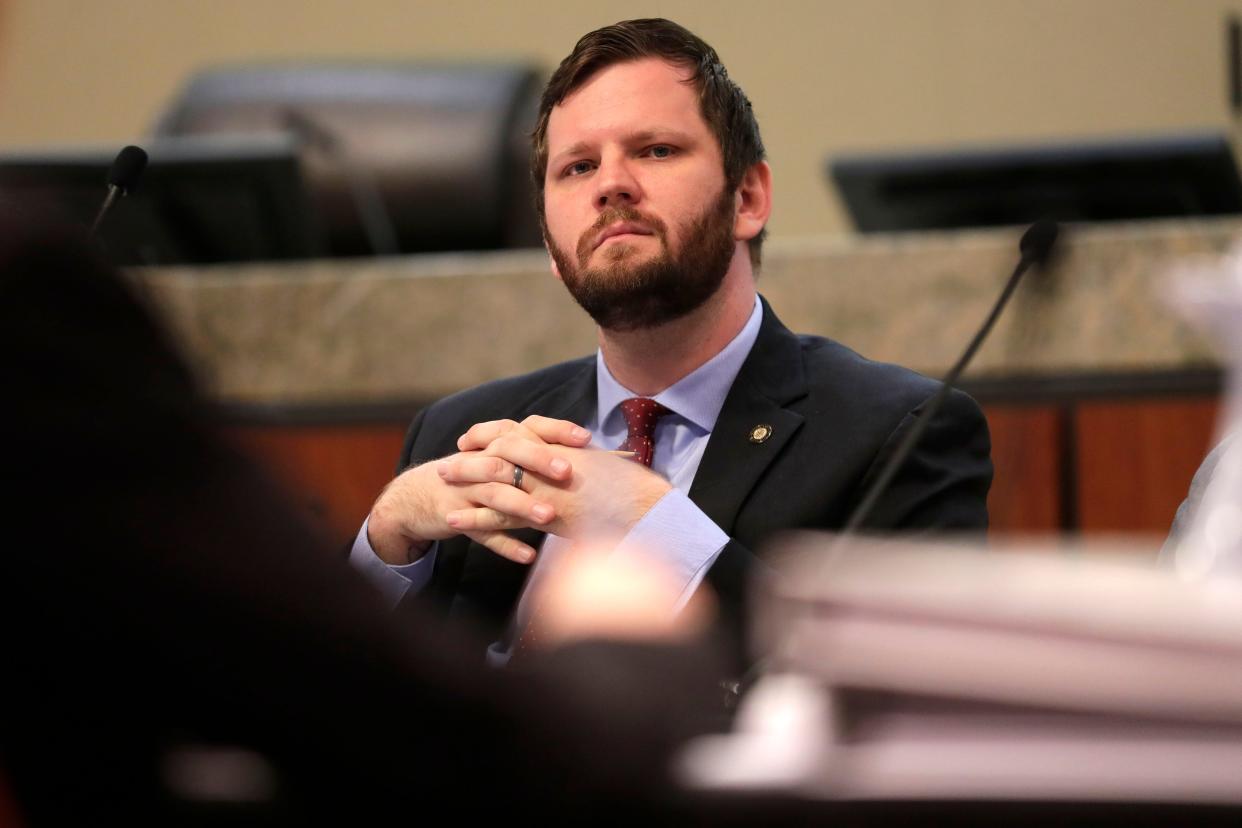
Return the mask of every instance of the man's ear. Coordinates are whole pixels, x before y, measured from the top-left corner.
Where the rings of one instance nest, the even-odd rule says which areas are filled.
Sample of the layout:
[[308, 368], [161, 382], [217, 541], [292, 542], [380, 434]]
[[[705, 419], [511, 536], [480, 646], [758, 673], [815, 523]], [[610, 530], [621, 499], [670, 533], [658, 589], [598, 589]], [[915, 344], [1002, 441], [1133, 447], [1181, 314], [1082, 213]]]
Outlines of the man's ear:
[[738, 187], [736, 194], [736, 209], [734, 235], [735, 241], [749, 241], [757, 236], [766, 225], [771, 212], [772, 184], [770, 167], [766, 161], [760, 161], [748, 169]]
[[549, 260], [550, 270], [553, 276], [559, 281], [564, 281], [559, 270], [559, 266], [554, 258], [549, 251]]

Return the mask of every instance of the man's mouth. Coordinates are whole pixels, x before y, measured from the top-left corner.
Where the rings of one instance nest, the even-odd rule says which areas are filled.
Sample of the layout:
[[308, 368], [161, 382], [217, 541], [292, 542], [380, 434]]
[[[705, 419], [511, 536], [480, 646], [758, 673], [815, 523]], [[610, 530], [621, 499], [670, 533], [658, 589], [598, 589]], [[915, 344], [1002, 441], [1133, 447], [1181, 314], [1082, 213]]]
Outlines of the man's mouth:
[[597, 249], [610, 239], [620, 237], [637, 235], [650, 236], [654, 233], [647, 227], [639, 223], [627, 221], [622, 221], [608, 226], [597, 235], [592, 249]]

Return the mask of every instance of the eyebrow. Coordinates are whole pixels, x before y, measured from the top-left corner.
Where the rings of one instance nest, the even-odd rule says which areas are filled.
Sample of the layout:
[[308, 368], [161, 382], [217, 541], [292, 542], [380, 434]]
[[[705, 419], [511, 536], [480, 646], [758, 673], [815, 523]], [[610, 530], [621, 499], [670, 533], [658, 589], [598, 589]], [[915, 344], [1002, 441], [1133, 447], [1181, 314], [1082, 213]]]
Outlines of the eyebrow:
[[[637, 131], [624, 136], [624, 142], [630, 144], [639, 144], [667, 140], [682, 144], [691, 144], [695, 141], [687, 132], [673, 128], [655, 127]], [[587, 152], [592, 148], [591, 144], [585, 141], [575, 143], [551, 156], [549, 160], [550, 165], [564, 158], [576, 156]]]
[[549, 166], [563, 158], [580, 155], [589, 149], [590, 145], [585, 142], [578, 142], [551, 156], [549, 160]]

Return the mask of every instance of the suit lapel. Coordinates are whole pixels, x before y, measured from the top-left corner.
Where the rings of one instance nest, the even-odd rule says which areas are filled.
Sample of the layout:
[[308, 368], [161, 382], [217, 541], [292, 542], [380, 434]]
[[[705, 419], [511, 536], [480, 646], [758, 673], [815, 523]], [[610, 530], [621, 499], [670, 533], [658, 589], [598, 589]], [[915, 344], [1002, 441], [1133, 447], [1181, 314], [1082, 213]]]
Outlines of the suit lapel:
[[538, 400], [527, 409], [526, 414], [540, 414], [544, 416], [572, 421], [581, 425], [591, 417], [594, 411], [597, 397], [596, 374], [596, 356], [583, 359], [582, 366], [572, 379]]
[[689, 496], [726, 533], [732, 534], [738, 511], [762, 475], [802, 425], [803, 417], [785, 406], [806, 395], [807, 389], [800, 342], [776, 317], [767, 302], [763, 301], [763, 317], [759, 334], [727, 396], [695, 476]]

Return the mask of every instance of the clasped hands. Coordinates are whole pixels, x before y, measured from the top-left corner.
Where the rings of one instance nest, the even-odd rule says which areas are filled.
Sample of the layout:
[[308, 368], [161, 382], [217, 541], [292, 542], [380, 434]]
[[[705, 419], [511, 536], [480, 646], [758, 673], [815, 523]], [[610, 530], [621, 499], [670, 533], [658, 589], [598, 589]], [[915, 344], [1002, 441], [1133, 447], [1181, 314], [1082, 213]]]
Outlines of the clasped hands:
[[[389, 564], [404, 564], [419, 559], [434, 541], [463, 534], [502, 556], [524, 564], [534, 560], [535, 550], [508, 534], [506, 530], [531, 527], [576, 540], [611, 542], [621, 537], [672, 487], [663, 477], [623, 456], [588, 446], [591, 433], [571, 422], [532, 415], [520, 423], [503, 420], [475, 424], [458, 440], [459, 453], [410, 468], [391, 481], [374, 504], [368, 522], [368, 538], [376, 554]], [[515, 465], [524, 468], [521, 489], [513, 486]]]

